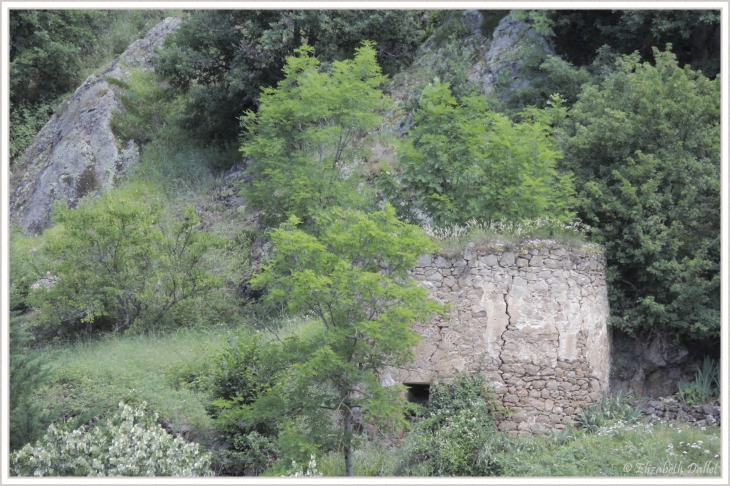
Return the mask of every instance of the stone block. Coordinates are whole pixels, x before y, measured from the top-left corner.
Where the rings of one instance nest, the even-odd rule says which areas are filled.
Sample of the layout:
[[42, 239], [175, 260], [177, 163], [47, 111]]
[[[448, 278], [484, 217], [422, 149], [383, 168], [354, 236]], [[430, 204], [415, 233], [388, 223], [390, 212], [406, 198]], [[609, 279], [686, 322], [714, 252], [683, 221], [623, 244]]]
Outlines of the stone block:
[[515, 257], [514, 253], [510, 252], [504, 252], [499, 259], [499, 262], [500, 266], [504, 267], [508, 267], [514, 264], [515, 262]]
[[531, 267], [532, 266], [538, 267], [542, 267], [544, 262], [543, 257], [538, 255], [533, 255], [530, 259], [529, 263]]
[[498, 429], [505, 432], [508, 431], [513, 431], [517, 429], [517, 425], [515, 422], [511, 421], [507, 420], [509, 421], [504, 421], [499, 424]]
[[504, 396], [503, 401], [506, 402], [511, 403], [515, 403], [519, 402], [519, 397], [513, 394], [509, 393]]
[[519, 412], [514, 414], [510, 417], [512, 421], [516, 423], [520, 423], [526, 421], [527, 417], [525, 413], [523, 412]]
[[495, 267], [498, 263], [498, 261], [496, 256], [492, 254], [483, 257], [483, 262], [486, 266], [491, 267]]

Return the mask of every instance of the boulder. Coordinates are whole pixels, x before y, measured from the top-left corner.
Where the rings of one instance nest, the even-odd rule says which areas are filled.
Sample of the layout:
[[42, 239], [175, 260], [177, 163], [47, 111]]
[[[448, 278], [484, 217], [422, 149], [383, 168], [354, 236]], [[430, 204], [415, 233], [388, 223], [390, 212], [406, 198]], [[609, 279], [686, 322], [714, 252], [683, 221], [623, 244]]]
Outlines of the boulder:
[[467, 10], [462, 13], [461, 20], [464, 26], [476, 35], [481, 34], [480, 30], [483, 19], [483, 15], [477, 10]]
[[177, 29], [181, 21], [176, 18], [168, 18], [155, 26], [142, 38], [131, 44], [101, 76], [90, 75], [70, 98], [63, 102], [13, 167], [10, 177], [10, 215], [12, 223], [19, 223], [29, 234], [39, 234], [50, 225], [50, 214], [54, 201], [66, 201], [73, 209], [81, 198], [89, 194], [98, 194], [115, 186], [127, 171], [139, 158], [138, 146], [131, 140], [119, 144], [111, 130], [110, 122], [114, 112], [124, 108], [116, 92], [120, 88], [107, 82], [107, 78], [128, 80], [129, 68], [152, 69], [152, 59], [155, 55], [154, 48], [160, 46], [167, 35]]
[[529, 84], [529, 80], [519, 77], [519, 69], [524, 63], [530, 50], [554, 55], [554, 51], [546, 39], [534, 31], [529, 24], [521, 20], [514, 19], [510, 14], [501, 19], [493, 33], [492, 39], [482, 59], [473, 68], [469, 75], [469, 79], [480, 84], [484, 93], [488, 96], [493, 96], [502, 90], [511, 91], [523, 88]]

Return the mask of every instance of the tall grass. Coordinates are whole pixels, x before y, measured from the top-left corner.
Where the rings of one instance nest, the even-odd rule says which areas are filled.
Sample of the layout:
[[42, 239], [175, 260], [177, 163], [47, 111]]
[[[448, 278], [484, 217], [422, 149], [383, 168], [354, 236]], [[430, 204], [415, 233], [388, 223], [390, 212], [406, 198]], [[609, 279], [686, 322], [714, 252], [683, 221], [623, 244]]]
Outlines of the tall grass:
[[[721, 450], [720, 431], [718, 427], [693, 428], [680, 425], [670, 425], [660, 422], [654, 424], [639, 422], [631, 425], [618, 421], [611, 425], [599, 428], [595, 434], [577, 429], [571, 429], [562, 434], [504, 439], [496, 456], [503, 468], [503, 476], [715, 476], [720, 476], [720, 456]], [[709, 462], [709, 467], [718, 466], [713, 470], [701, 470]], [[676, 465], [674, 472], [667, 468]], [[682, 470], [678, 470], [681, 462]]]
[[[716, 427], [693, 428], [677, 424], [637, 422], [629, 424], [619, 419], [592, 432], [570, 427], [563, 431], [545, 435], [516, 437], [502, 432], [497, 433], [483, 446], [486, 454], [499, 465], [501, 475], [510, 477], [593, 476], [674, 476], [687, 477], [720, 475], [720, 456], [721, 452], [720, 429]], [[359, 476], [393, 476], [404, 453], [402, 446], [384, 447], [373, 442], [365, 442], [353, 455], [354, 475]], [[317, 468], [323, 476], [344, 476], [344, 459], [341, 451], [333, 451], [316, 458]], [[674, 470], [669, 469], [674, 464]]]
[[719, 394], [720, 388], [720, 369], [718, 363], [706, 355], [701, 366], [697, 368], [694, 383], [678, 382], [678, 394], [680, 398], [684, 403], [693, 404], [701, 404], [710, 403]]
[[135, 405], [147, 402], [150, 410], [159, 413], [161, 422], [189, 439], [206, 443], [213, 435], [212, 421], [204, 409], [208, 401], [206, 378], [211, 371], [212, 357], [219, 352], [233, 332], [229, 327], [218, 326], [210, 329], [189, 329], [163, 335], [115, 335], [93, 340], [80, 341], [75, 344], [33, 351], [50, 355], [53, 367], [51, 383], [37, 391], [35, 400], [48, 410], [53, 410], [62, 421], [76, 418], [82, 423], [96, 416], [101, 418], [115, 411], [119, 401]]
[[554, 243], [569, 247], [577, 247], [599, 249], [597, 245], [588, 242], [586, 235], [591, 227], [579, 221], [568, 223], [551, 217], [538, 218], [513, 222], [505, 220], [492, 221], [479, 221], [473, 218], [464, 225], [456, 225], [444, 227], [424, 226], [423, 228], [427, 235], [441, 245], [442, 252], [450, 257], [461, 254], [470, 243], [478, 246], [485, 245], [508, 248], [531, 243]]

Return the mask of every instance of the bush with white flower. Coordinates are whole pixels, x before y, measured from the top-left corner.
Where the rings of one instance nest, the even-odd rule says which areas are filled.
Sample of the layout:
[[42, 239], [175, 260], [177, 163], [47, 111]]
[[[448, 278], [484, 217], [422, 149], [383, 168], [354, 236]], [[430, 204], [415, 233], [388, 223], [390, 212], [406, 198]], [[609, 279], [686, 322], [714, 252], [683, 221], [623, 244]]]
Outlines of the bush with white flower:
[[145, 403], [136, 409], [120, 402], [120, 411], [107, 421], [106, 427], [95, 427], [86, 432], [83, 428], [70, 430], [51, 425], [43, 439], [36, 442], [35, 446], [28, 444], [21, 449], [10, 454], [10, 474], [14, 476], [212, 476], [211, 455], [200, 451], [198, 444], [189, 443], [168, 434], [155, 422], [157, 415], [153, 417], [145, 415]]

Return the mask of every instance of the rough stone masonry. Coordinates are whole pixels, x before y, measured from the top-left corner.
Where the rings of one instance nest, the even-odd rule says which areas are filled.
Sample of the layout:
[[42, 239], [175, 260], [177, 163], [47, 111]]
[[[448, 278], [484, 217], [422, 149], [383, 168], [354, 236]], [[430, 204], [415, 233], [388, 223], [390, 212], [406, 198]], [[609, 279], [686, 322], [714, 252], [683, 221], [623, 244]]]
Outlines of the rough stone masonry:
[[609, 389], [610, 340], [606, 322], [609, 312], [603, 255], [595, 249], [569, 249], [544, 241], [527, 244], [512, 250], [470, 245], [458, 258], [422, 256], [412, 274], [430, 293], [431, 299], [451, 305], [445, 317], [437, 316], [427, 324], [413, 326], [423, 339], [416, 349], [416, 360], [410, 369], [389, 370], [395, 382], [407, 384], [426, 384], [440, 381], [449, 382], [457, 373], [483, 370], [498, 399], [510, 412], [498, 422], [499, 429], [517, 434], [542, 433], [550, 429], [564, 429], [586, 405], [599, 401], [601, 392]]

